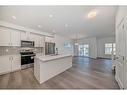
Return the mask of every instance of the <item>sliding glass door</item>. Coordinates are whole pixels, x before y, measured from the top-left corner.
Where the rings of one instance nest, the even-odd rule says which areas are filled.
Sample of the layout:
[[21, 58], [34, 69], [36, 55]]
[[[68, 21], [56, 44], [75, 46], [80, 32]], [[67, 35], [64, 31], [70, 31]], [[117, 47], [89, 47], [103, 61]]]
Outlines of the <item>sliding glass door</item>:
[[84, 56], [89, 57], [89, 44], [81, 44], [83, 45], [79, 45], [78, 52], [79, 57], [80, 56]]

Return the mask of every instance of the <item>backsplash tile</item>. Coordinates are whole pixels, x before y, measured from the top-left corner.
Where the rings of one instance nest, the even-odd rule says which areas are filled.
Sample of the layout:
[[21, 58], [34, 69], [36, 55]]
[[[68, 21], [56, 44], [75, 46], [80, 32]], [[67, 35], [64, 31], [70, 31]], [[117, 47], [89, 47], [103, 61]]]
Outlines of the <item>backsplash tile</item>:
[[13, 47], [1, 46], [0, 49], [0, 56], [5, 55], [20, 54], [19, 53], [19, 51], [20, 47]]
[[[20, 51], [21, 47], [12, 47], [4, 46], [0, 46], [0, 56], [7, 55], [20, 54]], [[35, 48], [35, 52], [38, 53], [43, 53], [43, 48], [38, 47], [40, 48]]]
[[39, 48], [35, 48], [35, 52], [38, 53], [44, 53], [44, 48], [42, 47], [37, 47]]

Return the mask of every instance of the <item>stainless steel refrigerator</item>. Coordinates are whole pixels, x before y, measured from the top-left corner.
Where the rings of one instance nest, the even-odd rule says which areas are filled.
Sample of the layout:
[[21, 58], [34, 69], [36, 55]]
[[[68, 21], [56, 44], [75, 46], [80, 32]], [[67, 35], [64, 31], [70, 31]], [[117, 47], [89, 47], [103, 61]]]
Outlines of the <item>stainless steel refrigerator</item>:
[[45, 42], [45, 55], [55, 54], [55, 43], [47, 42]]

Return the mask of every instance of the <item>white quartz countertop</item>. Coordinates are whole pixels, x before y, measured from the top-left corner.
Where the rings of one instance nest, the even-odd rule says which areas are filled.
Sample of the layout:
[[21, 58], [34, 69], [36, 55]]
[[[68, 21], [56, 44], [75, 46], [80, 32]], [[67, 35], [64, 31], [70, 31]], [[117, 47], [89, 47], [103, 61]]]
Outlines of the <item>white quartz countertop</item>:
[[34, 58], [36, 58], [40, 60], [46, 62], [44, 61], [49, 61], [61, 58], [66, 57], [73, 56], [70, 54], [60, 54], [58, 55], [51, 55], [53, 56], [49, 55], [38, 55]]

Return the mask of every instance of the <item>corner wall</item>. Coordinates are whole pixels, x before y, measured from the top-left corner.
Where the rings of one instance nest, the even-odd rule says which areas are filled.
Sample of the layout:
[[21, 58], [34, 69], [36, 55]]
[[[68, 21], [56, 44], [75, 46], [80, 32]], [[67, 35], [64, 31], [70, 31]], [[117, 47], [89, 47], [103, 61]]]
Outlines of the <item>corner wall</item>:
[[98, 52], [97, 56], [103, 58], [111, 58], [113, 56], [109, 55], [105, 55], [105, 43], [115, 43], [115, 37], [106, 37], [104, 38], [97, 38], [97, 47], [98, 45], [97, 52]]
[[[95, 36], [94, 38], [84, 39], [78, 40], [78, 43], [81, 44], [89, 44], [89, 48], [90, 46], [89, 51], [89, 57], [92, 58], [97, 58], [97, 44]], [[78, 56], [78, 46], [73, 46], [75, 47], [74, 50], [74, 55], [77, 56]]]
[[[58, 53], [61, 54], [72, 54], [73, 56], [73, 50], [74, 52], [73, 47], [73, 43], [71, 39], [64, 37], [60, 35], [54, 35], [55, 38], [54, 39], [56, 44], [56, 48], [58, 48]], [[64, 47], [64, 45], [66, 42], [70, 42], [72, 46], [71, 48]]]
[[[104, 58], [111, 58], [111, 55], [105, 55], [105, 43], [115, 43], [115, 37], [106, 37], [100, 38], [92, 37], [94, 38], [90, 38], [78, 40], [78, 43], [81, 44], [89, 44], [90, 49], [89, 50], [89, 57], [91, 58], [95, 58], [99, 57]], [[74, 56], [78, 56], [78, 46], [74, 46]]]

